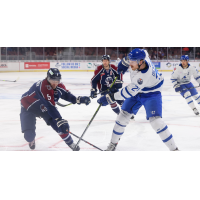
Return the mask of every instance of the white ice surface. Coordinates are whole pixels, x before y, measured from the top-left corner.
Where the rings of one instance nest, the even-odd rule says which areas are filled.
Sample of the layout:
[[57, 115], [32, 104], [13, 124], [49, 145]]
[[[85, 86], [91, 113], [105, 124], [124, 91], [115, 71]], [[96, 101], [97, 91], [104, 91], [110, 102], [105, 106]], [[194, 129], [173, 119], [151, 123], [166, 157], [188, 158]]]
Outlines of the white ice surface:
[[[25, 151], [30, 150], [27, 142], [25, 141], [24, 136], [21, 132], [20, 117], [19, 119], [20, 109], [20, 96], [24, 93], [31, 87], [33, 83], [46, 77], [46, 72], [24, 72], [16, 73], [0, 73], [0, 80], [14, 80], [18, 77], [21, 77], [16, 83], [0, 81], [0, 150]], [[200, 117], [194, 115], [193, 111], [189, 107], [181, 96], [174, 92], [174, 90], [170, 81], [170, 72], [166, 72], [162, 74], [165, 78], [163, 89], [163, 120], [165, 121], [174, 137], [175, 142], [181, 151], [200, 151]], [[166, 151], [168, 150], [160, 138], [154, 131], [147, 120], [144, 108], [142, 106], [135, 118], [135, 121], [131, 121], [125, 130], [125, 132], [120, 141], [117, 150], [120, 151]], [[85, 134], [84, 139], [104, 150], [105, 150], [110, 140], [116, 117], [116, 114], [111, 110], [110, 105], [106, 107], [102, 107]], [[81, 105], [71, 105], [64, 108], [58, 106], [58, 109], [64, 119], [67, 119], [70, 125], [70, 131], [76, 135], [81, 136], [83, 132], [98, 106], [97, 99], [93, 99], [91, 104], [89, 106]], [[65, 143], [61, 139], [56, 132], [41, 119], [37, 119], [36, 138], [36, 150], [43, 151], [71, 151]], [[93, 72], [62, 72], [62, 81], [69, 90], [76, 96], [90, 96], [90, 80], [93, 75]], [[98, 150], [81, 141], [80, 146], [82, 151], [98, 151]], [[124, 77], [124, 86], [130, 83], [129, 72]], [[65, 104], [69, 103], [62, 100], [60, 100], [61, 103]], [[192, 82], [196, 85], [198, 84], [193, 80]], [[197, 107], [200, 111], [200, 108], [197, 104]], [[73, 137], [76, 143], [77, 139]]]

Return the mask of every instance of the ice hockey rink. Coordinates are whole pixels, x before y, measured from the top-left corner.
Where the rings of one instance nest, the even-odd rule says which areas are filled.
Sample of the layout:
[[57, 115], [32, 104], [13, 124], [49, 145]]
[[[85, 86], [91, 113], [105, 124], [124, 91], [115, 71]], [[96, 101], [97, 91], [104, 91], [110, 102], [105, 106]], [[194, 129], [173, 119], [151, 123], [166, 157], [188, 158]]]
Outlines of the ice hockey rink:
[[[46, 77], [46, 72], [13, 72], [9, 73], [0, 73], [0, 80], [14, 80], [19, 77], [18, 82], [8, 82], [0, 81], [0, 141], [0, 151], [31, 151], [21, 132], [20, 117], [20, 101], [21, 95], [27, 91], [34, 83]], [[174, 91], [170, 78], [171, 72], [162, 72], [165, 79], [162, 93], [163, 97], [163, 120], [165, 121], [174, 137], [176, 144], [181, 151], [200, 151], [200, 117], [195, 115], [181, 96]], [[116, 151], [168, 151], [168, 149], [151, 127], [149, 123], [146, 119], [146, 114], [143, 106], [135, 117], [135, 121], [131, 120], [125, 131], [119, 143]], [[109, 106], [101, 107], [97, 115], [85, 134], [82, 138], [104, 150], [106, 149], [110, 141], [113, 127], [115, 123], [116, 115]], [[65, 107], [57, 107], [63, 118], [68, 120], [70, 127], [70, 131], [76, 135], [81, 136], [86, 127], [99, 105], [96, 99], [92, 99], [91, 104], [87, 106], [83, 105], [72, 105]], [[36, 126], [36, 147], [35, 151], [71, 151], [71, 149], [64, 143], [56, 132], [41, 119], [38, 118]], [[93, 72], [62, 72], [62, 81], [68, 90], [76, 96], [90, 96], [90, 80], [93, 76]], [[100, 151], [81, 141], [80, 144], [81, 151]], [[130, 83], [130, 73], [124, 74], [124, 86]], [[70, 103], [63, 100], [58, 101], [64, 104]], [[78, 139], [72, 136], [76, 143]], [[193, 80], [194, 85], [199, 85]], [[195, 102], [199, 111], [200, 108]]]

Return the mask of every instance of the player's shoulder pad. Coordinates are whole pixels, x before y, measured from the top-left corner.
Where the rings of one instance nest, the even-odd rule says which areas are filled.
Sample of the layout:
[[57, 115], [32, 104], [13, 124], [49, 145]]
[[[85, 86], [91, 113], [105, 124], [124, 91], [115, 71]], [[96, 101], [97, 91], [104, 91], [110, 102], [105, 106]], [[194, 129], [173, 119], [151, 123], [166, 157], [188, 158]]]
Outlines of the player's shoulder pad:
[[49, 82], [45, 79], [41, 82], [41, 92], [47, 93], [51, 93], [52, 92], [53, 94], [53, 90]]
[[176, 68], [177, 71], [182, 71], [183, 69], [182, 65], [180, 63]]
[[118, 68], [114, 65], [112, 64], [110, 64], [110, 67], [117, 71]]
[[95, 75], [99, 73], [103, 68], [103, 66], [101, 64], [100, 67], [99, 65], [95, 71], [94, 70]]
[[103, 69], [103, 65], [99, 65], [96, 70], [101, 71], [99, 70]]
[[70, 91], [66, 89], [65, 85], [63, 83], [59, 83], [57, 87], [56, 86], [56, 90], [58, 90], [61, 94], [62, 95], [66, 93], [70, 93]]
[[49, 83], [46, 79], [44, 79], [41, 84], [40, 91], [44, 99], [49, 100], [47, 101], [51, 102], [51, 104], [55, 106], [54, 97], [54, 91]]
[[57, 87], [63, 89], [68, 92], [69, 90], [68, 91], [63, 83], [59, 83]]

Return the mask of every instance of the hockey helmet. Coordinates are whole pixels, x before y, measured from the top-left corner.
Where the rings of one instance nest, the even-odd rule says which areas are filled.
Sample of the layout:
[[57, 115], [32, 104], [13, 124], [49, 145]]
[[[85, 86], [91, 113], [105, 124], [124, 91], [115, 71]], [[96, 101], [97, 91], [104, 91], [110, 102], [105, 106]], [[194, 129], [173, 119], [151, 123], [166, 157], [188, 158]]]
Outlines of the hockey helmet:
[[136, 61], [139, 65], [140, 60], [144, 60], [146, 56], [146, 54], [144, 50], [143, 49], [135, 48], [137, 49], [133, 49], [128, 55], [129, 62], [130, 61]]
[[47, 79], [49, 82], [52, 81], [56, 81], [60, 82], [61, 78], [61, 74], [59, 70], [56, 68], [50, 68], [47, 73]]
[[184, 60], [189, 61], [189, 56], [187, 55], [183, 55], [182, 57], [181, 55], [180, 61]]
[[110, 56], [108, 55], [103, 55], [102, 57], [102, 61], [105, 60], [111, 61], [110, 60]]

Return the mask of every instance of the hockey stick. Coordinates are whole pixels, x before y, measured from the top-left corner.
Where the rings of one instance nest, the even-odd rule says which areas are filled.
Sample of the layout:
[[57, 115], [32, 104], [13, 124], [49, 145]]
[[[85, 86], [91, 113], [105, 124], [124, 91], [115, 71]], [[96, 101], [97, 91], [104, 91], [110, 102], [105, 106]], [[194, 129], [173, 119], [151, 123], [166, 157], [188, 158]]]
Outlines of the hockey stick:
[[100, 104], [94, 114], [92, 118], [85, 129], [83, 133], [79, 139], [73, 150], [74, 151], [75, 150], [82, 139], [82, 138], [89, 127], [93, 120], [97, 114], [99, 110], [102, 105], [103, 104]]
[[193, 87], [189, 88], [186, 88], [181, 91], [185, 90], [188, 90], [200, 87], [200, 85], [198, 86]]
[[[88, 144], [101, 151], [103, 151], [103, 150], [92, 144], [81, 138], [81, 140]], [[80, 138], [80, 137], [70, 132], [70, 134], [76, 137], [76, 138]]]
[[[84, 135], [87, 130], [95, 117], [97, 114], [99, 110], [102, 105], [103, 104], [100, 104], [94, 114], [92, 118], [85, 129], [83, 133], [79, 139], [73, 150], [74, 151], [77, 147]], [[118, 77], [117, 75], [116, 77], [111, 85], [109, 89], [111, 89], [115, 82]]]
[[19, 80], [19, 76], [17, 79], [13, 81], [7, 80], [0, 80], [0, 81], [11, 82], [17, 82]]
[[72, 105], [72, 103], [68, 104], [65, 105], [58, 102], [56, 104], [62, 107], [66, 107], [67, 106]]
[[200, 87], [200, 85], [198, 86], [193, 87], [189, 88], [185, 88], [183, 89], [178, 93], [182, 93], [184, 90], [188, 90]]
[[[62, 107], [65, 107], [73, 104], [74, 103], [70, 103], [65, 105], [58, 102], [56, 104]], [[105, 92], [109, 91], [110, 88], [108, 89], [97, 94], [97, 95], [100, 94], [101, 94]], [[88, 97], [91, 98], [91, 96]]]
[[[73, 104], [71, 103], [65, 105], [58, 102], [56, 104], [62, 107], [65, 107], [71, 105]], [[112, 87], [108, 88], [107, 90], [97, 93], [97, 95], [107, 92], [109, 92], [111, 88]], [[88, 97], [91, 98], [91, 96]]]

